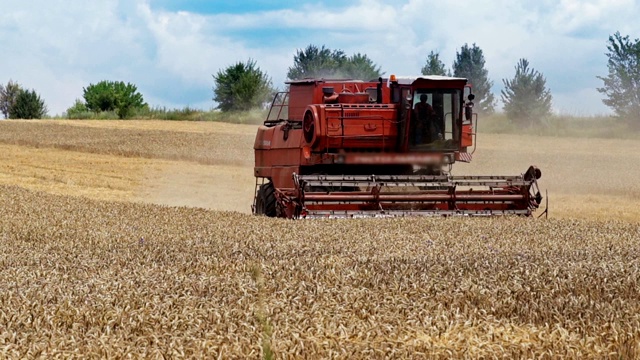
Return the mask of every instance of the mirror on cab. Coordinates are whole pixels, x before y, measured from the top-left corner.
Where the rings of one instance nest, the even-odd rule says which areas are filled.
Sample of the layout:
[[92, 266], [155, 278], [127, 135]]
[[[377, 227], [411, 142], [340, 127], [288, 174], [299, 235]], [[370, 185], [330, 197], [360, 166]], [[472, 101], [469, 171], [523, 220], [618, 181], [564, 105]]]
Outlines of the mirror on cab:
[[468, 101], [465, 105], [465, 118], [468, 122], [472, 120], [473, 112], [473, 107], [474, 105], [473, 100], [475, 99], [475, 95], [470, 93], [469, 93], [467, 97]]

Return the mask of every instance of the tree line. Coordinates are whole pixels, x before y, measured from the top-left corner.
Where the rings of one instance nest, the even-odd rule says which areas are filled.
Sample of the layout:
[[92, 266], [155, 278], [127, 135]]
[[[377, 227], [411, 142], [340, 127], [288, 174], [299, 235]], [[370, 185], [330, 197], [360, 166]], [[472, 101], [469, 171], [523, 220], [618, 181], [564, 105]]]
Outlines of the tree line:
[[[385, 73], [365, 54], [357, 53], [348, 57], [343, 51], [310, 45], [297, 51], [293, 59], [293, 66], [288, 68], [287, 76], [288, 80], [297, 80], [307, 78], [344, 78], [369, 81], [377, 79]], [[245, 63], [239, 62], [213, 75], [215, 83], [213, 100], [218, 102], [221, 111], [244, 110], [269, 100], [275, 91], [268, 76], [257, 66], [255, 61], [251, 59]], [[521, 59], [516, 67], [516, 73], [513, 79], [504, 79], [505, 90], [501, 92], [505, 113], [513, 121], [531, 124], [551, 114], [551, 93], [546, 87], [546, 81], [543, 75], [530, 68], [527, 59]], [[491, 89], [493, 83], [489, 78], [482, 49], [475, 44], [464, 44], [457, 53], [451, 69], [447, 69], [438, 52], [433, 51], [429, 53], [421, 70], [422, 75], [437, 75], [467, 78], [472, 86], [479, 112], [485, 114], [494, 113], [496, 101]]]
[[[596, 77], [603, 81], [603, 86], [596, 89], [604, 95], [603, 103], [612, 109], [618, 118], [640, 129], [640, 39], [633, 40], [617, 32], [609, 37], [607, 45], [608, 75]], [[287, 80], [297, 80], [307, 78], [331, 78], [336, 79], [375, 80], [385, 74], [380, 67], [365, 54], [357, 53], [350, 55], [341, 50], [331, 49], [324, 46], [309, 45], [305, 48], [297, 50], [293, 58], [293, 64], [287, 71]], [[276, 91], [268, 74], [260, 69], [255, 60], [250, 59], [245, 62], [237, 62], [213, 74], [213, 99], [220, 111], [243, 111], [262, 106], [271, 100]], [[533, 68], [526, 58], [522, 58], [515, 64], [513, 77], [502, 79], [504, 87], [500, 92], [504, 112], [510, 121], [521, 124], [534, 125], [550, 115], [553, 97], [543, 74]], [[476, 97], [477, 111], [485, 115], [495, 112], [496, 100], [491, 90], [493, 83], [489, 78], [482, 49], [474, 43], [470, 46], [466, 43], [456, 52], [454, 62], [449, 70], [443, 62], [438, 51], [430, 51], [420, 72], [424, 75], [437, 75], [467, 78]], [[65, 114], [71, 118], [87, 112], [96, 113], [113, 112], [123, 120], [149, 107], [134, 84], [105, 80], [83, 88], [83, 99], [77, 99]], [[47, 117], [47, 108], [42, 98], [33, 90], [28, 90], [10, 79], [6, 85], [0, 84], [0, 110], [5, 118], [27, 119]]]
[[[603, 103], [612, 109], [619, 119], [640, 128], [640, 39], [631, 41], [628, 36], [622, 36], [618, 32], [609, 37], [607, 51], [609, 75], [597, 77], [605, 84], [596, 90], [605, 95]], [[526, 58], [522, 58], [515, 64], [513, 77], [502, 79], [503, 88], [500, 92], [504, 112], [509, 120], [520, 125], [535, 125], [551, 115], [553, 97], [543, 74], [532, 67]], [[297, 50], [293, 60], [293, 66], [288, 69], [287, 76], [288, 80], [297, 80], [307, 78], [346, 78], [360, 80], [374, 80], [385, 73], [365, 54], [346, 55], [343, 51], [310, 45], [303, 49]], [[428, 54], [424, 65], [421, 70], [422, 75], [441, 75], [467, 78], [472, 86], [479, 112], [483, 114], [490, 114], [495, 111], [496, 99], [491, 90], [493, 83], [489, 78], [482, 49], [475, 44], [464, 44], [457, 53], [451, 69], [447, 69], [438, 52], [432, 51]], [[213, 100], [223, 105], [218, 108], [224, 111], [245, 109], [249, 104], [233, 94], [240, 93], [242, 82], [230, 81], [230, 69], [257, 73], [262, 82], [262, 93], [256, 93], [252, 106], [268, 101], [274, 92], [270, 79], [256, 64], [255, 60], [250, 60], [246, 63], [239, 62], [213, 76], [215, 83]], [[242, 77], [242, 71], [234, 74], [235, 79]]]
[[[631, 41], [628, 36], [621, 36], [619, 32], [609, 37], [607, 51], [609, 75], [597, 77], [603, 81], [603, 87], [596, 89], [605, 95], [603, 103], [612, 109], [619, 119], [640, 128], [640, 39]], [[500, 92], [504, 112], [511, 122], [527, 125], [535, 125], [551, 115], [553, 97], [543, 74], [532, 67], [526, 58], [521, 58], [516, 63], [513, 77], [502, 79], [504, 87]], [[346, 55], [343, 51], [310, 45], [303, 49], [297, 50], [293, 60], [293, 66], [288, 68], [287, 76], [288, 80], [297, 80], [307, 78], [346, 78], [360, 80], [374, 80], [384, 74], [378, 66], [365, 54]], [[239, 62], [213, 75], [215, 84], [213, 100], [219, 102], [219, 109], [224, 111], [239, 110], [269, 101], [275, 91], [269, 78], [251, 59], [245, 63]], [[432, 51], [427, 55], [425, 63], [421, 70], [422, 75], [441, 75], [467, 78], [472, 87], [475, 97], [478, 111], [483, 114], [493, 114], [497, 102], [491, 90], [493, 83], [489, 78], [482, 49], [474, 43], [470, 46], [466, 43], [457, 52], [451, 69], [447, 69], [438, 52]], [[243, 72], [255, 74], [253, 78], [261, 81], [260, 92], [255, 92], [255, 97], [248, 95], [251, 90], [236, 79], [244, 77]], [[236, 94], [252, 98], [251, 102], [244, 101], [242, 97]]]
[[[148, 107], [135, 85], [118, 81], [105, 81], [94, 84], [90, 84], [87, 88], [83, 88], [83, 100], [79, 99], [67, 110], [67, 115], [72, 118], [76, 115], [83, 112], [115, 112], [120, 119], [128, 118], [136, 110]], [[48, 111], [44, 101], [34, 90], [27, 90], [12, 79], [5, 85], [0, 84], [0, 110], [6, 119], [39, 119], [47, 116]]]

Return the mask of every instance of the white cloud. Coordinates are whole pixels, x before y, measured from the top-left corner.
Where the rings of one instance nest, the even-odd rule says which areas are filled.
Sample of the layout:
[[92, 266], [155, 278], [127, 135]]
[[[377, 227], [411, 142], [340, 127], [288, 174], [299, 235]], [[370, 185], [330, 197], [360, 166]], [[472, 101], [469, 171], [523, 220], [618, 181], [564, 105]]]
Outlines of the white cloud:
[[556, 30], [566, 33], [571, 33], [581, 31], [586, 31], [595, 27], [607, 29], [605, 28], [618, 25], [619, 16], [625, 16], [626, 13], [636, 7], [633, 0], [619, 0], [615, 1], [609, 0], [593, 0], [589, 1], [577, 0], [561, 0], [557, 6], [556, 11], [551, 17], [551, 22]]
[[475, 43], [483, 50], [496, 97], [502, 85], [501, 79], [511, 77], [518, 58], [527, 58], [535, 69], [543, 73], [554, 96], [554, 105], [557, 111], [607, 113], [595, 89], [600, 83], [595, 76], [606, 74], [606, 42], [609, 35], [619, 30], [623, 35], [640, 33], [640, 24], [634, 18], [640, 11], [640, 5], [632, 0], [575, 0], [524, 2], [501, 0], [483, 3], [438, 2], [419, 0], [389, 3], [381, 0], [363, 0], [335, 9], [312, 2], [294, 9], [236, 14], [200, 14], [185, 12], [170, 12], [154, 8], [148, 0], [115, 1], [97, 0], [92, 2], [27, 0], [4, 3], [0, 16], [1, 48], [8, 49], [0, 59], [0, 83], [12, 79], [39, 92], [48, 104], [52, 114], [60, 114], [82, 95], [82, 88], [104, 79], [134, 82], [152, 105], [178, 107], [188, 105], [208, 108], [214, 105], [211, 100], [212, 74], [229, 65], [252, 58], [272, 77], [275, 86], [282, 87], [296, 50], [314, 44], [343, 50], [348, 54], [365, 53], [388, 74], [417, 74], [431, 50], [439, 51], [446, 65], [450, 67], [461, 45]]
[[34, 88], [45, 100], [51, 113], [60, 113], [82, 95], [82, 88], [90, 83], [99, 81], [106, 77], [117, 77], [125, 80], [140, 69], [147, 66], [144, 51], [143, 35], [133, 22], [123, 19], [116, 2], [97, 2], [87, 7], [78, 2], [52, 1], [48, 2], [26, 1], [27, 2], [5, 4], [1, 21], [5, 26], [0, 29], [1, 38], [6, 39], [2, 45], [10, 50], [11, 56], [3, 56], [0, 62], [3, 78], [12, 78], [28, 88]]

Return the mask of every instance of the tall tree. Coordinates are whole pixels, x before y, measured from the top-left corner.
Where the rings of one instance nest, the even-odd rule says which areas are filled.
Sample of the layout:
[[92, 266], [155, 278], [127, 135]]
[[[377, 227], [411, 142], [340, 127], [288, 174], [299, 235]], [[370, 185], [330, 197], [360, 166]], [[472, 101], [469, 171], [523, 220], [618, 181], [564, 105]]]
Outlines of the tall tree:
[[213, 100], [218, 102], [218, 108], [223, 111], [246, 110], [260, 107], [272, 96], [275, 91], [271, 85], [271, 80], [265, 72], [261, 71], [254, 60], [250, 59], [246, 63], [240, 62], [230, 66], [223, 70], [219, 70], [217, 74], [213, 76], [215, 83]]
[[463, 77], [468, 79], [472, 86], [472, 90], [476, 97], [476, 105], [481, 113], [490, 114], [494, 112], [495, 100], [491, 90], [493, 82], [488, 79], [488, 70], [485, 69], [485, 61], [483, 51], [474, 43], [471, 48], [466, 43], [460, 50], [460, 52], [456, 52], [456, 58], [453, 64], [453, 75], [457, 77]]
[[134, 110], [146, 107], [147, 105], [144, 101], [143, 96], [137, 89], [136, 85], [129, 83], [125, 83], [121, 81], [114, 83], [114, 89], [116, 96], [116, 112], [119, 118], [122, 119], [129, 117]]
[[450, 75], [450, 71], [447, 72], [445, 65], [440, 59], [440, 54], [437, 52], [431, 51], [427, 57], [425, 65], [422, 67], [421, 72], [424, 75], [440, 75], [445, 76]]
[[603, 99], [603, 103], [613, 109], [617, 116], [626, 121], [632, 123], [635, 127], [640, 128], [640, 40], [638, 39], [631, 41], [628, 36], [622, 36], [617, 32], [609, 37], [609, 41], [607, 47], [608, 66], [609, 74], [605, 77], [597, 77], [603, 81], [603, 87], [596, 89], [608, 98]]
[[287, 78], [293, 80], [308, 78], [345, 78], [363, 80], [371, 80], [376, 79], [382, 75], [381, 69], [365, 54], [357, 53], [349, 57], [341, 50], [332, 50], [323, 46], [319, 47], [310, 44], [307, 48], [300, 50], [294, 55], [294, 65], [288, 69]]
[[527, 59], [521, 58], [515, 67], [515, 76], [511, 79], [502, 79], [505, 88], [501, 92], [501, 97], [504, 104], [504, 109], [508, 119], [514, 122], [522, 124], [531, 125], [539, 123], [542, 118], [548, 117], [551, 113], [551, 108], [552, 96], [549, 89], [546, 86], [546, 80], [543, 75], [534, 69], [529, 67], [529, 63]]
[[39, 119], [45, 117], [47, 114], [47, 108], [44, 102], [34, 90], [20, 90], [10, 111], [9, 117], [13, 119]]
[[346, 76], [352, 79], [369, 81], [367, 80], [377, 80], [383, 73], [378, 65], [377, 67], [369, 57], [365, 54], [356, 53], [348, 58], [344, 66], [344, 72]]
[[294, 65], [288, 69], [287, 77], [291, 80], [310, 78], [320, 78], [343, 77], [342, 69], [348, 58], [342, 50], [332, 50], [323, 46], [319, 48], [313, 44], [302, 50], [298, 50], [294, 57]]
[[21, 86], [17, 83], [9, 80], [6, 86], [0, 84], [0, 110], [5, 118], [9, 118], [10, 116], [11, 110], [15, 103], [18, 96], [22, 90]]

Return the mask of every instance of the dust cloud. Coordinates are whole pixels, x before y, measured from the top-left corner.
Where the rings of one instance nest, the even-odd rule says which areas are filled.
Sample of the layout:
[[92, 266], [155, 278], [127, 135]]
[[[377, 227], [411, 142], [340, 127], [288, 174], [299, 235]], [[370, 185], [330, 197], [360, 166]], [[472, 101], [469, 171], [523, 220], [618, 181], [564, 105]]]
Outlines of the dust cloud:
[[147, 170], [143, 184], [136, 200], [151, 203], [173, 206], [197, 207], [225, 211], [235, 211], [243, 213], [250, 213], [253, 200], [255, 185], [255, 180], [252, 167], [220, 165], [203, 165], [184, 162], [170, 162], [161, 167]]

